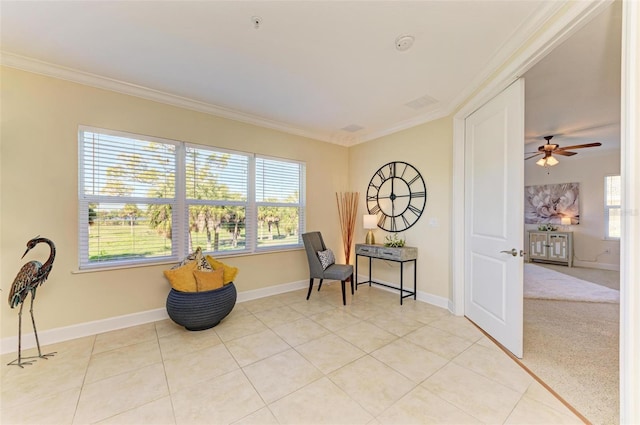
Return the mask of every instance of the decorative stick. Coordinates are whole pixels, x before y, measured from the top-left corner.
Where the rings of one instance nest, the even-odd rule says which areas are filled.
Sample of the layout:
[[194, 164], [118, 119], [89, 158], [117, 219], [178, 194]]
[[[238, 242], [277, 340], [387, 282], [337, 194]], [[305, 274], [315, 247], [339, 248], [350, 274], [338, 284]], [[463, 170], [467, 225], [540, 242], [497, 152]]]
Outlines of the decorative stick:
[[346, 263], [349, 264], [351, 250], [355, 228], [357, 209], [359, 196], [359, 192], [346, 192], [344, 193], [336, 193], [336, 197], [340, 222], [343, 245], [345, 255]]

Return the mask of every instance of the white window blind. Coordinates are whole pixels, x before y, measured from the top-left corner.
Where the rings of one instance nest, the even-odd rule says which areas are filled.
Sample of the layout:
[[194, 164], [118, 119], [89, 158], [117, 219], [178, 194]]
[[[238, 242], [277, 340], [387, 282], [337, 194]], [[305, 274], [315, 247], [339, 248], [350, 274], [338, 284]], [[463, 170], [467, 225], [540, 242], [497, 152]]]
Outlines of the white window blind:
[[282, 159], [259, 157], [253, 154], [87, 127], [79, 127], [79, 261], [81, 269], [154, 262], [179, 260], [200, 245], [204, 251], [221, 255], [263, 249], [279, 249], [302, 246], [300, 234], [304, 226], [304, 200], [305, 168], [303, 163]]
[[304, 164], [296, 162], [258, 156], [255, 162], [255, 182], [257, 217], [257, 249], [269, 249], [274, 247], [297, 246], [301, 245], [301, 234], [300, 229], [304, 229], [304, 193], [303, 193], [305, 169]]
[[250, 156], [243, 154], [224, 152], [206, 148], [189, 146], [186, 152], [186, 192], [189, 220], [190, 236], [189, 240], [190, 250], [200, 245], [205, 251], [220, 252], [235, 252], [248, 250], [246, 239], [246, 223], [248, 208], [248, 175]]
[[605, 239], [619, 239], [621, 234], [621, 179], [619, 175], [614, 175], [612, 176], [605, 176]]
[[176, 148], [175, 144], [140, 139], [113, 132], [109, 133], [89, 131], [80, 131], [80, 192], [79, 243], [81, 268], [104, 263], [119, 264], [128, 264], [151, 258], [176, 258], [171, 238], [171, 211], [175, 206], [175, 180]]

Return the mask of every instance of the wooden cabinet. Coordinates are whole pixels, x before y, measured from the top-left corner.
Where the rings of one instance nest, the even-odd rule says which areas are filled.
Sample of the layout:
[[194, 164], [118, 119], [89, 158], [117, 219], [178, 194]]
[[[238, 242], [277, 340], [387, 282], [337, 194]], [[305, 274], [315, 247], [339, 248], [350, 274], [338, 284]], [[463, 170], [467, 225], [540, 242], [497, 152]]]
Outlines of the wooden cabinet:
[[565, 264], [572, 268], [573, 258], [573, 232], [543, 231], [531, 230], [529, 233], [529, 261], [535, 261]]

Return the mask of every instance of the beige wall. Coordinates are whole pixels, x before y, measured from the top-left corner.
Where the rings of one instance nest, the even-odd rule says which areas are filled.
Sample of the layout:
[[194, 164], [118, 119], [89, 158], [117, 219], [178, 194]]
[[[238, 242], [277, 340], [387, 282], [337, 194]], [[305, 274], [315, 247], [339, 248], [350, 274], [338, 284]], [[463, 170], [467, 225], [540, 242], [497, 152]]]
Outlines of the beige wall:
[[[600, 154], [583, 151], [578, 155], [570, 158], [559, 157], [560, 164], [547, 168], [536, 165], [535, 160], [525, 161], [525, 186], [575, 182], [580, 183], [580, 225], [570, 226], [574, 234], [574, 264], [584, 267], [595, 267], [618, 268], [620, 263], [620, 241], [604, 240], [605, 231], [604, 224], [604, 176], [620, 174], [620, 154], [618, 150], [604, 151]], [[525, 228], [525, 243], [527, 243], [527, 230], [538, 228], [528, 224]], [[602, 254], [607, 248], [611, 249], [611, 254]]]
[[[306, 161], [307, 167], [307, 230], [322, 230], [327, 243], [340, 255], [341, 242], [335, 192], [348, 190], [348, 148], [308, 139], [108, 91], [4, 67], [1, 71], [2, 120], [0, 138], [0, 219], [0, 278], [4, 301], [0, 304], [3, 338], [17, 335], [17, 311], [10, 309], [6, 301], [14, 278], [24, 262], [34, 259], [45, 261], [49, 249], [40, 245], [21, 260], [27, 241], [37, 235], [48, 237], [56, 243], [57, 255], [49, 280], [39, 289], [35, 309], [40, 331], [164, 307], [169, 285], [161, 273], [166, 265], [87, 273], [74, 273], [77, 269], [77, 139], [78, 125], [86, 125]], [[308, 268], [303, 249], [286, 252], [228, 258], [227, 262], [241, 268], [236, 284], [240, 292], [308, 279]], [[28, 325], [24, 332], [32, 332]]]
[[[450, 267], [452, 172], [452, 118], [443, 118], [365, 143], [350, 148], [349, 179], [352, 190], [360, 193], [359, 210], [355, 238], [356, 242], [363, 242], [366, 233], [362, 227], [362, 215], [367, 213], [365, 198], [368, 185], [374, 173], [383, 165], [392, 161], [404, 161], [414, 166], [423, 176], [427, 189], [427, 200], [425, 210], [415, 225], [399, 235], [406, 239], [407, 246], [418, 247], [418, 262], [417, 289], [428, 294], [448, 299], [450, 283]], [[399, 268], [398, 263], [374, 261], [373, 278], [397, 284], [399, 279]], [[376, 243], [383, 243], [385, 237], [392, 234], [376, 228], [375, 233]], [[368, 264], [367, 259], [362, 259], [359, 274], [366, 275]], [[406, 282], [413, 278], [413, 272], [407, 264]]]

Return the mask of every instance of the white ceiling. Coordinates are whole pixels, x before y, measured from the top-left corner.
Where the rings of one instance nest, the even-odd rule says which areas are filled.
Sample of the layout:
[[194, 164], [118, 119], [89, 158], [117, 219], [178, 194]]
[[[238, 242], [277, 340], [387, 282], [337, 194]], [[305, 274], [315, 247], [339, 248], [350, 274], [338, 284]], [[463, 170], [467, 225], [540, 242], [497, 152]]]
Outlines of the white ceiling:
[[[450, 114], [465, 98], [563, 4], [551, 0], [491, 1], [153, 1], [147, 2], [79, 1], [0, 1], [2, 64], [12, 66], [184, 106], [235, 119], [348, 146]], [[537, 141], [547, 134], [584, 135], [585, 129], [611, 127], [619, 118], [619, 40], [619, 15], [617, 31], [618, 47], [612, 49], [616, 20], [604, 13], [525, 74], [527, 91], [527, 138]], [[412, 48], [406, 51], [395, 50], [395, 39], [408, 34], [416, 38]], [[259, 29], [253, 24], [255, 15], [261, 18]]]
[[597, 16], [550, 53], [525, 74], [525, 142], [532, 144], [527, 146], [526, 151], [536, 151], [538, 146], [544, 144], [543, 136], [554, 135], [553, 142], [564, 146], [601, 141], [602, 147], [577, 150], [582, 156], [620, 147], [620, 133], [621, 35], [621, 2], [618, 1]]

